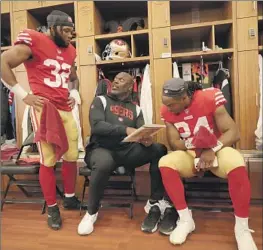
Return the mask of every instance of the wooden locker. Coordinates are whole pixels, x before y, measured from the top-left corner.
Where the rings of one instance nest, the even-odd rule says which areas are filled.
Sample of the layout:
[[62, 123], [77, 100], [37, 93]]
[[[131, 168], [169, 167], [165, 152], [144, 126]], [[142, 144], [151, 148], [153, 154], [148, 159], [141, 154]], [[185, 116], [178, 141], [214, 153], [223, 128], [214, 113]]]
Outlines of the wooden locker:
[[237, 18], [239, 18], [252, 17], [257, 16], [257, 1], [237, 1]]
[[[13, 33], [14, 41], [15, 41], [20, 31], [21, 31], [27, 27], [27, 13], [28, 12], [24, 11], [13, 12], [13, 24], [14, 22], [13, 29]], [[22, 64], [15, 69], [17, 71], [26, 71], [24, 65]]]
[[39, 22], [29, 13], [26, 11], [19, 11], [13, 13], [13, 21], [14, 25], [13, 26], [13, 33], [14, 39], [16, 39], [18, 34], [23, 30], [27, 28], [31, 29], [35, 29], [39, 26]]
[[13, 11], [19, 11], [23, 10], [39, 8], [42, 7], [42, 1], [12, 1], [13, 5]]
[[[13, 12], [13, 33], [14, 41], [15, 41], [19, 33], [20, 32], [26, 28], [35, 29], [39, 24], [34, 17], [33, 17], [25, 10], [23, 11], [21, 11]], [[25, 71], [25, 68], [23, 64], [22, 64], [16, 68], [16, 71]]]
[[95, 65], [91, 65], [87, 66], [80, 66], [80, 94], [82, 102], [81, 106], [82, 134], [85, 145], [86, 139], [86, 137], [90, 135], [89, 113], [90, 106], [94, 98], [97, 84], [97, 69]]
[[261, 158], [249, 158], [249, 175], [251, 186], [251, 199], [263, 199], [263, 184], [262, 186], [263, 178], [263, 166], [262, 168], [263, 159]]
[[42, 5], [43, 7], [54, 6], [64, 4], [72, 3], [75, 1], [42, 1]]
[[[161, 120], [160, 114], [160, 110], [162, 105], [162, 87], [165, 81], [171, 79], [172, 77], [172, 62], [170, 58], [165, 58], [167, 59], [155, 59], [154, 62], [154, 73], [153, 71], [154, 77], [154, 85], [153, 83], [154, 89], [154, 102], [155, 118], [155, 122], [158, 124], [164, 124]], [[166, 132], [167, 131], [163, 130], [157, 134], [157, 141], [166, 145], [168, 145], [166, 137]]]
[[13, 15], [13, 24], [14, 22], [13, 30], [13, 34], [15, 41], [17, 37], [18, 33], [27, 27], [27, 12], [25, 11], [20, 11], [18, 12], [14, 12]]
[[239, 113], [240, 121], [239, 119], [240, 135], [240, 149], [255, 149], [255, 132], [259, 115], [259, 101], [258, 97], [259, 95], [258, 56], [258, 51], [256, 50], [250, 51], [238, 52], [238, 96], [240, 105], [239, 108]]
[[94, 12], [95, 10], [93, 1], [80, 1], [77, 3], [78, 9], [78, 32], [77, 32], [79, 37], [89, 36], [94, 35]]
[[10, 1], [1, 1], [1, 13], [9, 13], [10, 11]]
[[85, 37], [79, 38], [79, 55], [81, 55], [79, 59], [80, 66], [81, 65], [86, 65], [95, 64], [95, 58], [94, 54], [95, 50], [95, 43], [94, 36], [90, 36], [92, 37]]
[[[249, 50], [258, 49], [258, 22], [257, 17], [251, 17], [249, 18], [237, 19], [237, 45], [238, 51], [242, 51]], [[251, 32], [255, 34], [252, 35], [250, 34]]]
[[171, 57], [171, 32], [169, 27], [165, 28], [155, 29], [152, 30], [153, 48], [153, 57], [156, 58], [160, 58]]
[[157, 28], [170, 26], [170, 2], [168, 1], [152, 1], [151, 4], [151, 13], [152, 11], [151, 18], [151, 27], [153, 28]]

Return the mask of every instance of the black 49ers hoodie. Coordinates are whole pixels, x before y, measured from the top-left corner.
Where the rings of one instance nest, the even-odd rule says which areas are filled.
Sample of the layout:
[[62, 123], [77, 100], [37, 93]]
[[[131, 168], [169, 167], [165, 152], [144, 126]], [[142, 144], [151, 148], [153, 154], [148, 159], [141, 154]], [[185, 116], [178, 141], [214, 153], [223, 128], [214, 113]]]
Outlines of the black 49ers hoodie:
[[94, 148], [95, 147], [101, 147], [112, 150], [128, 145], [130, 143], [126, 143], [120, 142], [127, 136], [126, 131], [126, 127], [138, 128], [144, 125], [144, 120], [142, 112], [139, 106], [131, 102], [131, 98], [127, 98], [126, 100], [119, 100], [115, 97], [110, 95], [96, 96], [92, 104], [91, 103], [89, 118], [91, 129], [91, 133], [90, 144], [88, 147]]

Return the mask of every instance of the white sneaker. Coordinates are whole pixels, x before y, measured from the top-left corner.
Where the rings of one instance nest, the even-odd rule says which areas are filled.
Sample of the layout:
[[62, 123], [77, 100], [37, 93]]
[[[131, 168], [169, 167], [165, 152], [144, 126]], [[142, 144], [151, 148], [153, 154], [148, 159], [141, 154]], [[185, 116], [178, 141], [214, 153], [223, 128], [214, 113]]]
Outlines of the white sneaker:
[[254, 234], [254, 231], [248, 228], [235, 228], [235, 237], [237, 242], [238, 248], [238, 250], [258, 250], [258, 249], [255, 243], [251, 234], [252, 231]]
[[81, 235], [88, 235], [92, 233], [94, 229], [94, 223], [96, 222], [98, 214], [98, 211], [96, 214], [90, 215], [87, 211], [85, 215], [78, 226], [78, 234]]
[[[192, 213], [191, 215], [191, 219], [189, 220], [180, 220], [180, 218], [178, 219], [176, 228], [173, 230], [169, 238], [170, 242], [175, 245], [184, 243], [188, 235], [189, 234], [195, 230], [195, 224], [193, 219], [192, 218]], [[190, 210], [189, 212], [191, 213]]]

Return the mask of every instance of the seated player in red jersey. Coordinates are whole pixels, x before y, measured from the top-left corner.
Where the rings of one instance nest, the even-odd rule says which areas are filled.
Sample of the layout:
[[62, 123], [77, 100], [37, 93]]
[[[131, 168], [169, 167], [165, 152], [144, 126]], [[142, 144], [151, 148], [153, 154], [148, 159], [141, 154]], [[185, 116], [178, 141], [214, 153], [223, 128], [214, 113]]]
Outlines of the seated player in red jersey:
[[[41, 33], [34, 30], [26, 29], [20, 32], [13, 47], [1, 55], [1, 64], [2, 82], [21, 100], [26, 104], [31, 106], [31, 116], [34, 130], [37, 131], [39, 127], [42, 110], [47, 100], [52, 104], [61, 119], [62, 126], [65, 130], [65, 138], [68, 142], [68, 148], [63, 156], [62, 173], [64, 190], [65, 196], [63, 202], [64, 208], [71, 209], [79, 209], [80, 205], [80, 201], [75, 197], [75, 184], [77, 168], [76, 162], [78, 158], [78, 137], [77, 126], [72, 114], [72, 109], [75, 104], [75, 97], [79, 97], [78, 88], [78, 79], [74, 64], [76, 56], [76, 50], [70, 43], [74, 29], [74, 25], [70, 16], [63, 12], [55, 10], [48, 15], [47, 19], [48, 29], [47, 33]], [[40, 182], [43, 194], [48, 206], [48, 226], [55, 230], [61, 228], [62, 222], [59, 209], [56, 200], [56, 180], [54, 170], [54, 166], [56, 162], [56, 156], [53, 145], [45, 141], [41, 140], [38, 144], [38, 148], [41, 157], [40, 162], [41, 163], [39, 175]], [[24, 63], [27, 72], [31, 93], [28, 93], [17, 80], [11, 69], [18, 66]]]
[[[239, 132], [235, 123], [227, 112], [224, 106], [226, 101], [221, 91], [213, 88], [203, 89], [200, 84], [192, 82], [186, 82], [180, 78], [174, 78], [165, 82], [163, 87], [161, 115], [166, 125], [167, 136], [169, 144], [173, 152], [160, 158], [159, 165], [164, 185], [168, 194], [179, 214], [179, 219], [176, 227], [170, 235], [170, 242], [173, 244], [180, 244], [184, 243], [188, 235], [195, 230], [195, 224], [191, 213], [186, 204], [184, 187], [180, 177], [189, 178], [203, 171], [212, 171], [212, 173], [219, 177], [228, 179], [230, 197], [234, 206], [235, 223], [234, 232], [239, 250], [257, 250], [248, 225], [250, 198], [250, 184], [243, 157], [239, 152], [231, 147], [235, 143], [239, 140]], [[207, 147], [210, 142], [213, 136], [216, 142]], [[200, 158], [195, 168], [195, 158]], [[217, 159], [218, 164], [213, 164], [215, 159]]]

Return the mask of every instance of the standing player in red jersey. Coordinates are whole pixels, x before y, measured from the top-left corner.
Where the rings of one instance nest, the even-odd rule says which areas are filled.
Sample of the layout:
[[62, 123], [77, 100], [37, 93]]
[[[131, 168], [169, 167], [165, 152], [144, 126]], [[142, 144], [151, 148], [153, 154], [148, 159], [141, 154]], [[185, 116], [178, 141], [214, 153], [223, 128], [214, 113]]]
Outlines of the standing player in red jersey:
[[[62, 173], [65, 196], [63, 203], [64, 208], [71, 209], [79, 209], [80, 205], [80, 201], [75, 197], [75, 186], [77, 167], [76, 162], [78, 158], [78, 136], [77, 127], [72, 114], [72, 109], [75, 104], [75, 98], [78, 94], [78, 79], [74, 65], [76, 54], [76, 49], [70, 44], [74, 30], [74, 25], [70, 16], [63, 12], [54, 9], [47, 17], [48, 31], [44, 34], [30, 29], [26, 29], [19, 33], [15, 44], [12, 48], [1, 55], [1, 73], [2, 82], [15, 94], [16, 98], [24, 101], [24, 103], [31, 106], [31, 116], [33, 125], [35, 132], [39, 127], [44, 100], [48, 100], [57, 109], [65, 130], [68, 143], [68, 150], [63, 156]], [[44, 141], [39, 141], [38, 146], [40, 154], [40, 168], [39, 177], [42, 190], [48, 206], [48, 226], [55, 230], [60, 229], [62, 224], [60, 213], [56, 200], [56, 181], [54, 167], [56, 160], [54, 149], [51, 144]], [[27, 93], [17, 81], [12, 69], [18, 66], [24, 62], [27, 73], [30, 87], [32, 93]]]
[[[235, 219], [235, 226], [234, 230], [237, 243], [239, 250], [258, 250], [251, 235], [252, 230], [249, 229], [248, 224], [250, 197], [250, 184], [243, 157], [239, 152], [231, 147], [236, 142], [239, 140], [239, 133], [236, 125], [225, 109], [224, 105], [226, 101], [222, 93], [219, 89], [210, 88], [202, 90], [202, 85], [192, 82], [186, 82], [180, 78], [174, 78], [165, 82], [163, 89], [161, 115], [166, 125], [167, 137], [170, 146], [173, 152], [161, 158], [159, 164], [164, 186], [168, 194], [179, 214], [179, 219], [176, 227], [169, 237], [172, 244], [180, 244], [184, 243], [188, 235], [195, 230], [195, 224], [191, 213], [186, 204], [184, 187], [180, 177], [187, 178], [195, 176], [197, 171], [211, 171], [218, 177], [228, 179], [230, 197], [233, 203]], [[207, 131], [214, 139], [215, 143], [213, 147], [204, 149], [195, 147], [194, 142], [201, 130]], [[203, 143], [210, 141], [209, 136], [203, 137]], [[194, 161], [197, 156], [199, 160], [196, 167]], [[219, 164], [213, 164], [216, 157]]]

